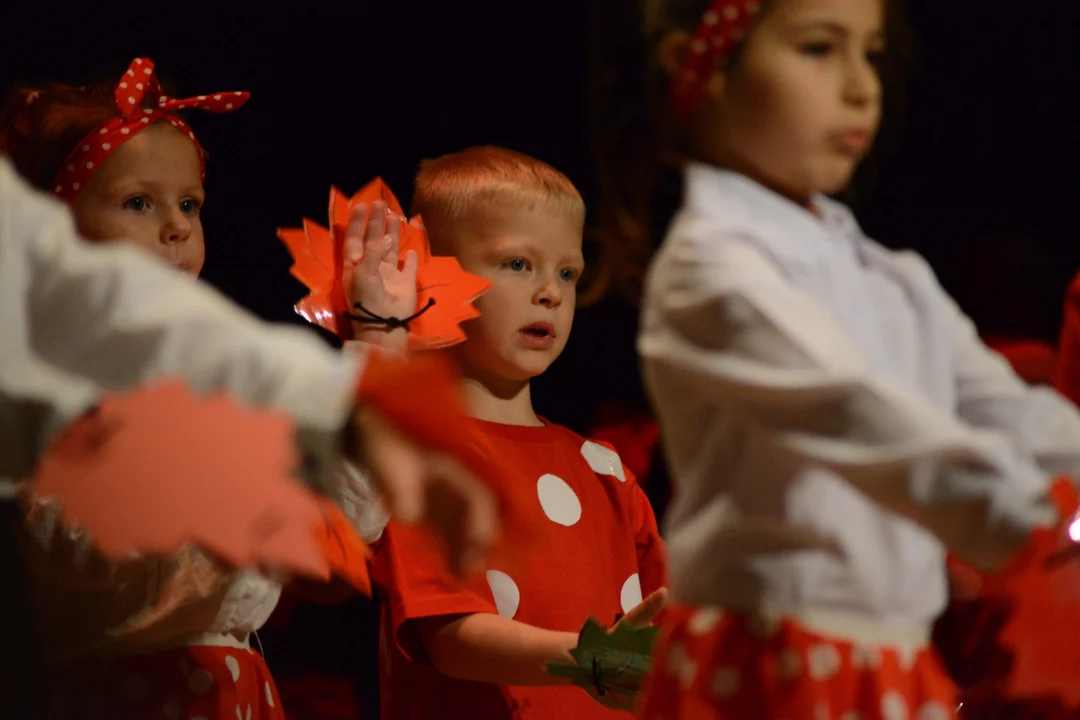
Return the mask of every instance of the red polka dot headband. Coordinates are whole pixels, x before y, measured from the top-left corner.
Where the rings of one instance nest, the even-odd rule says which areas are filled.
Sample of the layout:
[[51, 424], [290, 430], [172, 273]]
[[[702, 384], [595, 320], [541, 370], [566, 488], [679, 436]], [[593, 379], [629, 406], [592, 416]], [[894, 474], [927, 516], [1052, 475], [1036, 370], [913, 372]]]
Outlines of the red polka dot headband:
[[701, 100], [707, 80], [716, 72], [718, 64], [742, 38], [759, 10], [761, 0], [711, 0], [691, 42], [682, 68], [671, 89], [672, 100], [676, 117], [684, 120]]
[[[179, 117], [170, 111], [191, 108], [220, 113], [239, 109], [251, 96], [246, 92], [232, 92], [178, 99], [165, 97], [154, 71], [154, 63], [146, 58], [135, 58], [115, 89], [115, 99], [120, 116], [112, 118], [96, 128], [80, 141], [64, 161], [53, 183], [52, 192], [69, 203], [73, 202], [87, 183], [92, 174], [111, 153], [141, 130], [158, 121], [166, 121], [189, 136], [198, 151], [202, 173], [205, 178], [205, 163], [203, 150], [190, 127]], [[157, 107], [143, 107], [145, 100]]]

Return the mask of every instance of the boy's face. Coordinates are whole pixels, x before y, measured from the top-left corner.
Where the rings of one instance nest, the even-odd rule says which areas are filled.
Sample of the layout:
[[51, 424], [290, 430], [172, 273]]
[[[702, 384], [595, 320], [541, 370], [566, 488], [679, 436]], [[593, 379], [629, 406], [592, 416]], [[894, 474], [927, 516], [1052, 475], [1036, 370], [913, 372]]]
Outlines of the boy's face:
[[493, 287], [475, 303], [482, 316], [465, 325], [468, 340], [456, 349], [458, 356], [471, 376], [494, 383], [516, 383], [526, 381], [543, 373], [564, 349], [571, 330], [576, 303], [576, 285], [584, 267], [582, 251], [582, 225], [579, 220], [545, 210], [499, 210], [488, 213], [481, 233], [458, 242], [455, 253], [464, 269], [492, 281]]

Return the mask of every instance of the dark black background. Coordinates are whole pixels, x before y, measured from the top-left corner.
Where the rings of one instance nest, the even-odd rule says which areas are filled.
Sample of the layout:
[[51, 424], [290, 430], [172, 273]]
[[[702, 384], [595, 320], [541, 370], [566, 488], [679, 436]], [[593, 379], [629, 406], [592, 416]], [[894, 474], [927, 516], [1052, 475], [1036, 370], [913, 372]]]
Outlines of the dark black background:
[[[20, 10], [26, 32], [8, 33], [0, 52], [0, 82], [6, 92], [14, 82], [115, 80], [135, 55], [151, 56], [163, 77], [188, 95], [241, 88], [253, 92], [251, 103], [232, 115], [189, 114], [210, 157], [204, 220], [209, 250], [205, 279], [265, 318], [294, 321], [290, 308], [303, 290], [288, 274], [289, 258], [273, 232], [307, 217], [323, 221], [330, 183], [350, 192], [380, 173], [407, 204], [412, 173], [420, 159], [482, 143], [500, 144], [538, 156], [568, 173], [590, 202], [595, 196], [586, 113], [587, 46], [593, 34], [586, 0], [533, 3], [448, 3], [430, 2], [351, 2], [338, 9], [208, 12], [163, 4], [74, 15]], [[985, 333], [1055, 338], [1064, 286], [1080, 262], [1073, 219], [1080, 153], [1074, 111], [1080, 52], [1071, 3], [1015, 3], [909, 0], [908, 10], [915, 37], [915, 63], [903, 126], [889, 143], [872, 197], [859, 213], [871, 235], [892, 246], [917, 248], [933, 262], [947, 285]], [[600, 397], [636, 396], [631, 339], [635, 318], [617, 302], [582, 311], [567, 354], [537, 386], [537, 404], [547, 416], [584, 430]]]
[[[204, 278], [264, 318], [296, 322], [290, 307], [303, 290], [288, 274], [289, 257], [275, 235], [275, 227], [297, 225], [304, 216], [324, 222], [330, 183], [350, 193], [380, 173], [407, 205], [412, 174], [421, 159], [478, 144], [500, 144], [537, 156], [566, 172], [590, 201], [596, 196], [586, 115], [587, 57], [592, 28], [586, 0], [535, 3], [353, 2], [308, 9], [207, 11], [203, 6], [118, 4], [88, 15], [19, 8], [19, 18], [7, 18], [0, 53], [0, 80], [6, 93], [14, 83], [116, 81], [134, 56], [149, 56], [183, 96], [242, 89], [254, 94], [249, 104], [233, 115], [188, 115], [210, 155], [204, 221], [210, 254]], [[1079, 148], [1075, 113], [1080, 52], [1071, 2], [1028, 3], [961, 0], [910, 0], [908, 7], [915, 40], [908, 109], [883, 161], [874, 193], [859, 214], [870, 234], [893, 247], [912, 247], [924, 253], [984, 333], [1055, 339], [1064, 289], [1080, 263], [1075, 218]], [[587, 430], [597, 401], [610, 398], [640, 399], [632, 347], [634, 312], [617, 301], [581, 311], [567, 354], [536, 384], [535, 399], [541, 412], [580, 431]], [[289, 654], [267, 647], [272, 666]]]

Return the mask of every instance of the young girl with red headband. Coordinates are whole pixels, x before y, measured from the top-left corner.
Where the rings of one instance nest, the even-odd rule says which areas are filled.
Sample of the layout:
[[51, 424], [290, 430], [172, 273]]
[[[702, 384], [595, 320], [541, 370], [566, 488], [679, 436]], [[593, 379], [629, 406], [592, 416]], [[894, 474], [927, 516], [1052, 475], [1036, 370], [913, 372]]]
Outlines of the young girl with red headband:
[[645, 21], [654, 72], [647, 78], [657, 106], [647, 117], [652, 151], [632, 162], [647, 142], [624, 143], [610, 157], [615, 234], [625, 243], [646, 239], [660, 223], [650, 199], [669, 158], [683, 184], [678, 209], [647, 272], [639, 346], [648, 386], [658, 412], [676, 494], [667, 516], [675, 602], [656, 656], [643, 718], [839, 720], [843, 718], [946, 719], [956, 712], [955, 688], [930, 647], [931, 624], [947, 603], [945, 550], [986, 568], [997, 568], [1041, 528], [1056, 528], [1076, 509], [1075, 491], [1050, 479], [1057, 473], [1080, 468], [1080, 415], [1056, 394], [1027, 386], [979, 338], [920, 256], [888, 250], [864, 236], [848, 208], [826, 197], [844, 189], [875, 140], [883, 109], [878, 62], [885, 51], [890, 0], [647, 0]]
[[[112, 565], [94, 554], [90, 539], [57, 526], [57, 508], [43, 500], [28, 507], [31, 564], [40, 574], [36, 597], [46, 657], [57, 670], [55, 693], [62, 717], [134, 717], [284, 718], [273, 680], [262, 657], [251, 649], [249, 637], [265, 623], [279, 600], [281, 584], [253, 571], [229, 571], [195, 548], [175, 556]], [[206, 253], [199, 211], [204, 201], [205, 153], [187, 124], [175, 112], [187, 108], [218, 112], [234, 111], [247, 101], [248, 93], [228, 92], [177, 100], [164, 96], [149, 59], [135, 59], [115, 87], [80, 87], [54, 85], [17, 92], [0, 114], [0, 143], [19, 171], [33, 183], [69, 203], [80, 233], [95, 241], [127, 240], [153, 253], [180, 270], [198, 276]], [[362, 478], [355, 474], [347, 484], [345, 503], [362, 534], [377, 535], [386, 521]]]

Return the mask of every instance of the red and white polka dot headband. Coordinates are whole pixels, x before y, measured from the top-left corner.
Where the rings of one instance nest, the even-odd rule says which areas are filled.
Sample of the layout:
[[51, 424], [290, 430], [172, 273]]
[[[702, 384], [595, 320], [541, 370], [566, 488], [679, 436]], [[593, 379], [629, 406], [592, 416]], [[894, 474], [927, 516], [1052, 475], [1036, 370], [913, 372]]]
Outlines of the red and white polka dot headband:
[[712, 0], [704, 14], [686, 55], [682, 69], [672, 85], [671, 94], [675, 114], [678, 119], [685, 119], [701, 100], [707, 80], [715, 73], [720, 62], [742, 38], [760, 8], [761, 0]]
[[[154, 63], [146, 58], [135, 58], [115, 89], [115, 97], [120, 116], [112, 118], [96, 128], [80, 141], [61, 166], [51, 188], [55, 194], [71, 204], [86, 185], [92, 174], [111, 153], [141, 130], [158, 121], [166, 121], [189, 136], [197, 148], [202, 173], [205, 178], [205, 163], [203, 150], [191, 129], [182, 119], [170, 111], [191, 108], [212, 112], [230, 112], [242, 106], [251, 96], [246, 92], [231, 92], [180, 99], [169, 98], [162, 94], [161, 86], [154, 72]], [[143, 108], [145, 99], [157, 105], [153, 108]]]

